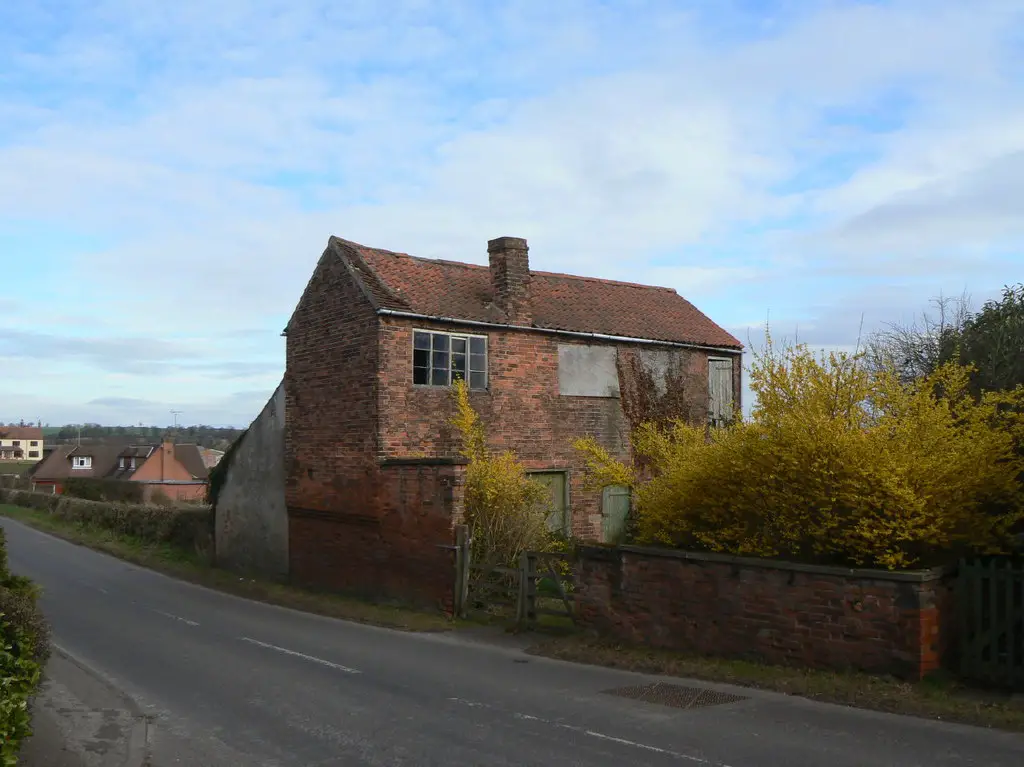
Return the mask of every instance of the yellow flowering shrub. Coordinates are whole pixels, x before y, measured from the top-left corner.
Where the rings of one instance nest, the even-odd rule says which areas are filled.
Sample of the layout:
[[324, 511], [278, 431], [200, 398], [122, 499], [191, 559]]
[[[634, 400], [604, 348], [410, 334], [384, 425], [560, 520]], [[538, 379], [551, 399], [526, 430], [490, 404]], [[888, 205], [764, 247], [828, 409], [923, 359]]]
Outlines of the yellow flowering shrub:
[[530, 479], [515, 454], [509, 451], [493, 454], [488, 450], [484, 426], [470, 402], [468, 387], [462, 379], [452, 387], [457, 411], [451, 422], [462, 437], [462, 453], [468, 459], [464, 492], [465, 520], [471, 531], [474, 561], [491, 565], [516, 566], [522, 551], [545, 549], [551, 541], [547, 521], [550, 503], [548, 492], [543, 485]]
[[633, 448], [637, 468], [616, 463], [591, 440], [578, 443], [587, 460], [594, 484], [629, 483], [636, 496], [636, 542], [742, 555], [902, 569], [948, 561], [962, 551], [1004, 551], [1013, 527], [1021, 521], [1024, 501], [1021, 483], [1024, 391], [971, 396], [968, 368], [949, 363], [914, 384], [902, 385], [894, 372], [868, 370], [858, 356], [838, 353], [816, 355], [803, 345], [776, 349], [768, 337], [765, 351], [756, 357], [749, 379], [758, 400], [750, 418], [725, 429], [711, 430], [677, 421], [665, 429], [646, 424], [634, 433]]

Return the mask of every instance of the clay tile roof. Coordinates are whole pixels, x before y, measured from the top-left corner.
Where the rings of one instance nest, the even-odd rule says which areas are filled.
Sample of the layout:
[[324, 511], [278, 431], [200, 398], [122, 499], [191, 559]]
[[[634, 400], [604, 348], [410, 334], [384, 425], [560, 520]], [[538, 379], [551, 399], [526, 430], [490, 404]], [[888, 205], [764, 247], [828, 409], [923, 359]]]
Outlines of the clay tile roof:
[[[717, 347], [741, 349], [743, 344], [672, 289], [561, 274], [531, 271], [530, 299], [533, 327]], [[350, 256], [348, 261], [378, 307], [429, 316], [499, 323], [507, 321], [494, 302], [490, 272], [487, 267], [452, 261], [424, 259], [332, 238]]]
[[[103, 478], [116, 468], [122, 446], [114, 444], [77, 445], [61, 445], [42, 460], [33, 473], [34, 478], [40, 480], [53, 480], [71, 477]], [[88, 469], [72, 469], [72, 458], [76, 455], [92, 457], [92, 466]]]
[[202, 480], [208, 478], [209, 474], [209, 470], [204, 461], [200, 448], [195, 444], [174, 444], [174, 457], [194, 478]]
[[0, 425], [0, 439], [17, 440], [34, 440], [39, 441], [43, 440], [43, 433], [41, 428], [37, 427], [6, 426]]

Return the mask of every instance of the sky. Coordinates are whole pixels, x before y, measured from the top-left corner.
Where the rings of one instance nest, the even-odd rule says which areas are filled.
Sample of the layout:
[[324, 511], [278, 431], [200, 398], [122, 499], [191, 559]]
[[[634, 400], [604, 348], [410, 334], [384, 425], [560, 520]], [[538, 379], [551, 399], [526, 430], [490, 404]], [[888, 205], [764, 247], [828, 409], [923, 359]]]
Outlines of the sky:
[[844, 2], [837, 0], [448, 0], [175, 0], [2, 0], [0, 15], [0, 421], [166, 425], [176, 409], [182, 422], [245, 426], [256, 416], [284, 373], [284, 326], [331, 234], [420, 256], [486, 263], [486, 240], [505, 235], [528, 238], [532, 268], [665, 285], [676, 289], [747, 344], [756, 345], [768, 320], [774, 333], [825, 348], [852, 348], [864, 332], [911, 318], [935, 296], [969, 293], [978, 304], [1024, 276], [1024, 8], [1020, 0]]

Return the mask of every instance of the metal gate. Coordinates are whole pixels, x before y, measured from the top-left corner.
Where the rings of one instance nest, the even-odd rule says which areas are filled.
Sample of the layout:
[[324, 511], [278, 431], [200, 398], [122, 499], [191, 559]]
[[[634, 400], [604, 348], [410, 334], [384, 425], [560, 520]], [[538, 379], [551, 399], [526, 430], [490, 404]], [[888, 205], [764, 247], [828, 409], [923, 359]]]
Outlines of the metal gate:
[[957, 583], [956, 606], [959, 621], [961, 674], [976, 681], [1024, 691], [1024, 559], [1004, 557], [985, 557], [961, 561]]

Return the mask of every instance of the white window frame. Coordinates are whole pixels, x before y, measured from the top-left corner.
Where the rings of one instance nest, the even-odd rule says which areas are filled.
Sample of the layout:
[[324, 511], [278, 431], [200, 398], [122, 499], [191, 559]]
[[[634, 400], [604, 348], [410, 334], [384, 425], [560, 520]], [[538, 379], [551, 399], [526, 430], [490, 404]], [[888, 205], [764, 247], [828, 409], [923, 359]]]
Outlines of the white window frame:
[[[467, 383], [472, 391], [486, 391], [489, 387], [489, 338], [485, 335], [434, 330], [426, 328], [414, 328], [411, 340], [411, 353], [413, 365], [413, 385], [417, 387], [430, 388], [443, 388], [450, 387], [453, 381], [452, 358], [453, 360], [452, 341], [457, 339], [466, 341], [466, 363]], [[416, 371], [423, 368], [415, 366], [416, 351], [425, 351], [416, 347], [416, 334], [426, 334], [432, 337], [439, 335], [448, 337], [448, 367], [446, 383], [440, 384], [433, 383], [433, 341], [429, 353], [431, 357], [431, 364], [427, 369], [431, 380], [426, 383], [416, 383]], [[471, 346], [473, 340], [482, 340], [484, 347], [483, 355], [484, 359], [483, 371], [471, 367]], [[472, 385], [472, 373], [479, 373], [483, 375], [484, 383], [482, 387]]]
[[92, 456], [76, 456], [78, 455], [72, 457], [72, 469], [79, 470], [88, 469], [92, 468]]

